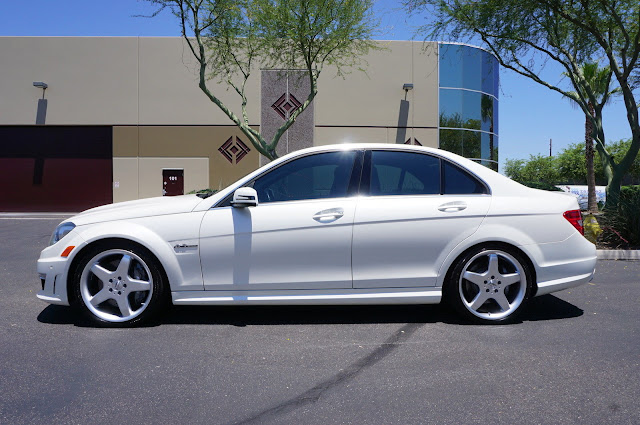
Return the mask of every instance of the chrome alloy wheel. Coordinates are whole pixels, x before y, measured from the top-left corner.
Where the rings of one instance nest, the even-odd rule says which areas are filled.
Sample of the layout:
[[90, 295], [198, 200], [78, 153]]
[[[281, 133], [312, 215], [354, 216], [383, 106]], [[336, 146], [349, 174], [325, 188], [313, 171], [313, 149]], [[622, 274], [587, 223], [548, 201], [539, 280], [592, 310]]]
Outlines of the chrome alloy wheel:
[[125, 322], [133, 319], [140, 315], [148, 306], [153, 294], [153, 281], [152, 274], [148, 266], [139, 256], [132, 252], [120, 249], [112, 249], [96, 254], [84, 267], [80, 280], [80, 292], [84, 303], [88, 310], [100, 319], [110, 322]]
[[527, 278], [524, 268], [520, 262], [510, 254], [500, 250], [485, 250], [475, 255], [464, 264], [458, 284], [459, 295], [462, 303], [470, 313], [482, 319], [491, 321], [503, 319], [515, 312], [523, 302], [527, 289]]

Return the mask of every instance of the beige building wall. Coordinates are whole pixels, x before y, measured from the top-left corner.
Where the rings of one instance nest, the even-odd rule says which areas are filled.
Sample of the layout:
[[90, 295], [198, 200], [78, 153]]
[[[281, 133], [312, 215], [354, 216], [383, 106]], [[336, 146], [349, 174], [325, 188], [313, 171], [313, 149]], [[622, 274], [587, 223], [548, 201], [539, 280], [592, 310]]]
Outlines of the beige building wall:
[[[45, 81], [49, 86], [45, 93], [48, 104], [46, 125], [233, 125], [228, 117], [209, 101], [198, 87], [197, 66], [183, 40], [177, 37], [0, 37], [0, 49], [3, 59], [0, 64], [0, 125], [34, 125], [37, 103], [42, 96], [42, 90], [32, 86], [33, 81]], [[407, 41], [381, 41], [382, 50], [372, 52], [361, 61], [366, 73], [355, 70], [344, 77], [336, 76], [336, 70], [329, 67], [324, 70], [319, 81], [319, 92], [315, 100], [315, 126], [372, 126], [397, 127], [400, 101], [405, 99], [403, 83], [414, 83], [414, 89], [406, 94], [410, 105], [408, 127], [437, 127], [437, 44]], [[258, 124], [260, 111], [260, 74], [258, 66], [247, 85], [249, 118], [251, 123]], [[213, 92], [240, 117], [240, 99], [234, 91], [210, 81]]]
[[[35, 125], [38, 102], [44, 91], [33, 86], [33, 81], [43, 81], [50, 86], [44, 93], [47, 104], [46, 125], [113, 125], [114, 202], [161, 194], [161, 167], [185, 167], [185, 191], [205, 188], [220, 189], [257, 168], [260, 156], [243, 134], [198, 88], [196, 64], [182, 38], [112, 37], [0, 37], [0, 125]], [[354, 142], [394, 143], [403, 136], [416, 138], [423, 146], [438, 146], [438, 78], [437, 43], [390, 41], [380, 43], [382, 50], [372, 52], [361, 61], [366, 73], [356, 70], [342, 78], [330, 66], [324, 70], [319, 81], [319, 92], [314, 102], [314, 145]], [[257, 67], [247, 85], [249, 121], [259, 129], [260, 111], [260, 71]], [[237, 114], [241, 115], [240, 100], [235, 92], [210, 80], [214, 93]], [[228, 150], [242, 142], [249, 152], [238, 161]], [[232, 144], [224, 154], [220, 150], [230, 139]], [[413, 90], [405, 92], [402, 86], [407, 83], [413, 84]]]
[[142, 157], [138, 159], [139, 165], [139, 198], [163, 196], [163, 169], [180, 169], [184, 170], [184, 192], [187, 193], [191, 191], [205, 188], [208, 182], [209, 172], [209, 163], [208, 158], [172, 158], [168, 157], [158, 158]]
[[139, 199], [139, 186], [138, 182], [139, 172], [139, 157], [113, 157], [113, 202], [121, 202], [131, 200]]
[[38, 100], [43, 97], [43, 90], [33, 86], [33, 82], [42, 81], [49, 84], [44, 97], [48, 100], [46, 124], [62, 125], [137, 124], [138, 96], [137, 84], [138, 70], [138, 60], [137, 39], [126, 37], [93, 38], [75, 37], [0, 37], [0, 117], [0, 125], [35, 125]]
[[[160, 37], [148, 38], [139, 38], [139, 96], [140, 102], [139, 125], [233, 125], [232, 121], [214, 104], [208, 99], [198, 86], [198, 76], [199, 68], [183, 38], [171, 37]], [[260, 70], [257, 66], [245, 88], [249, 96], [247, 113], [251, 124], [258, 124], [260, 119]], [[242, 118], [241, 99], [233, 89], [227, 89], [226, 85], [217, 85], [217, 81], [213, 80], [207, 83], [214, 94], [238, 116]]]
[[[259, 167], [259, 153], [236, 126], [116, 126], [113, 131], [114, 177], [114, 202], [122, 201], [152, 196], [162, 196], [162, 168], [185, 168], [185, 192], [207, 188], [220, 190]], [[226, 154], [220, 151], [226, 146]], [[233, 147], [239, 149], [234, 153]]]

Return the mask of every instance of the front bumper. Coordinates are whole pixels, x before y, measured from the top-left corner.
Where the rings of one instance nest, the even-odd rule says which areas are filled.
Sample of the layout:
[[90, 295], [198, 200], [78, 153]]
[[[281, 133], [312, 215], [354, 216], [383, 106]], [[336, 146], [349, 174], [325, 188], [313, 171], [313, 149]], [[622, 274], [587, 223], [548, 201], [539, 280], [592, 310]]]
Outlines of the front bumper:
[[[42, 289], [37, 294], [37, 298], [50, 304], [65, 305], [70, 305], [67, 290], [69, 267], [74, 257], [86, 244], [85, 240], [74, 229], [70, 233], [57, 243], [44, 249], [41, 253], [37, 265], [37, 271], [44, 283]], [[68, 257], [61, 257], [64, 250], [70, 246], [76, 247], [69, 253]]]
[[57, 257], [59, 258], [47, 258], [38, 260], [37, 265], [37, 270], [41, 278], [44, 279], [44, 286], [42, 290], [37, 293], [37, 297], [42, 300], [51, 304], [64, 305], [69, 305], [67, 290], [67, 267], [69, 262], [67, 258]]

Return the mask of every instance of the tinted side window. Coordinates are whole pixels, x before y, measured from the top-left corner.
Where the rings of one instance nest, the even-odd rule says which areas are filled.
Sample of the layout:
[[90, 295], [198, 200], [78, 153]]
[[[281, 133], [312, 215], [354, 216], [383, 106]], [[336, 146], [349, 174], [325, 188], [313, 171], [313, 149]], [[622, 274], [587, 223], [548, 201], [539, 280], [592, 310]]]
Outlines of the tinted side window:
[[311, 155], [289, 162], [275, 169], [260, 177], [253, 182], [253, 188], [258, 192], [258, 201], [262, 203], [324, 198], [345, 197], [347, 194], [350, 177], [357, 151], [349, 151], [345, 152], [333, 152]]
[[440, 194], [440, 159], [428, 155], [406, 152], [382, 151], [373, 151], [371, 155], [370, 184], [370, 196], [436, 194]]
[[485, 186], [479, 181], [468, 173], [460, 168], [446, 161], [443, 161], [444, 191], [443, 189], [444, 194], [482, 194], [487, 193]]

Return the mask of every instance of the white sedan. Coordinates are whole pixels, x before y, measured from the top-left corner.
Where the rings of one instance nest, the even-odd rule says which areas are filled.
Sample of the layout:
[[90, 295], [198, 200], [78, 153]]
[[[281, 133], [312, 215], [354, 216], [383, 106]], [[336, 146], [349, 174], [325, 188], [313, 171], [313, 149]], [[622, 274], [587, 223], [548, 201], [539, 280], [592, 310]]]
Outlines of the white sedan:
[[527, 188], [465, 158], [442, 150], [402, 145], [350, 144], [303, 149], [274, 161], [212, 196], [192, 195], [146, 199], [92, 208], [65, 221], [56, 228], [49, 246], [43, 250], [37, 265], [43, 287], [37, 297], [49, 303], [73, 306], [96, 324], [135, 325], [159, 313], [170, 303], [178, 305], [353, 304], [432, 304], [445, 300], [470, 321], [489, 323], [513, 321], [529, 298], [587, 283], [592, 279], [596, 261], [595, 247], [583, 237], [581, 215], [574, 197]]

